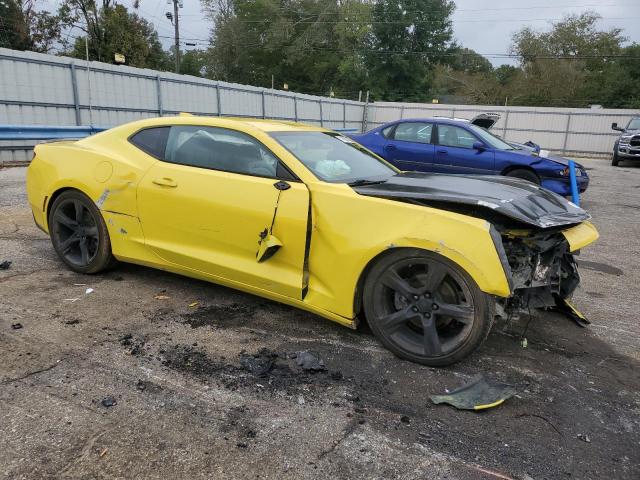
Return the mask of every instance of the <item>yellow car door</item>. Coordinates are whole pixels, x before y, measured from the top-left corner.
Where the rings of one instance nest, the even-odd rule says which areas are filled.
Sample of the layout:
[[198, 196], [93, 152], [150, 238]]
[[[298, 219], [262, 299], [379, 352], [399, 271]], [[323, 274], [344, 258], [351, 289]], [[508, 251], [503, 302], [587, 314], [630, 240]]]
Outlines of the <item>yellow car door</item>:
[[[272, 153], [251, 136], [238, 131], [215, 127], [181, 125], [171, 127], [166, 140], [165, 152], [144, 176], [138, 188], [138, 210], [147, 246], [165, 261], [182, 267], [298, 299], [302, 297], [303, 274], [309, 205], [309, 194], [305, 185], [296, 179]], [[137, 144], [134, 135], [130, 142]]]

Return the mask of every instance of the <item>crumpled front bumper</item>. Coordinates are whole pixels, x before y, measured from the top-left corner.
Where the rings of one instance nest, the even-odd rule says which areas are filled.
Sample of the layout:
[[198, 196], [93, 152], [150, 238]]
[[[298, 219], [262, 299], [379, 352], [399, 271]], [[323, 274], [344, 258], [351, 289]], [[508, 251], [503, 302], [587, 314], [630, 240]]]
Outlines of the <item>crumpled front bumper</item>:
[[583, 222], [578, 225], [562, 230], [530, 232], [515, 231], [502, 233], [502, 241], [506, 262], [504, 262], [507, 275], [510, 279], [512, 294], [505, 302], [505, 308], [513, 310], [531, 308], [554, 307], [558, 298], [566, 299], [571, 295], [580, 282], [577, 264], [574, 257], [580, 249], [593, 242], [598, 238], [598, 232], [590, 222]]
[[[561, 178], [556, 177], [552, 178], [543, 178], [541, 181], [541, 186], [562, 196], [571, 196], [571, 190], [569, 178]], [[585, 175], [576, 177], [576, 181], [579, 193], [583, 193], [586, 191], [589, 184], [589, 177]]]

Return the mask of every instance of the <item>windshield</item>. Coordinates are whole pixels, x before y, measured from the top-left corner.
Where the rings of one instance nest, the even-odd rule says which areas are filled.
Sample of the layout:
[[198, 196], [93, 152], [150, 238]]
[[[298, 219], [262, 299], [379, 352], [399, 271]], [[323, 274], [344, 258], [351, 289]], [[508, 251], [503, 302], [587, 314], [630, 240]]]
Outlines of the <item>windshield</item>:
[[471, 125], [469, 126], [476, 135], [485, 143], [491, 147], [500, 150], [515, 150], [515, 148], [498, 137], [484, 129], [475, 125]]
[[297, 158], [320, 179], [332, 183], [349, 183], [382, 182], [387, 180], [398, 172], [370, 153], [350, 138], [331, 132], [309, 131], [296, 131], [294, 132], [273, 132], [269, 134]]
[[628, 130], [640, 130], [640, 118], [633, 118], [629, 123], [627, 127]]

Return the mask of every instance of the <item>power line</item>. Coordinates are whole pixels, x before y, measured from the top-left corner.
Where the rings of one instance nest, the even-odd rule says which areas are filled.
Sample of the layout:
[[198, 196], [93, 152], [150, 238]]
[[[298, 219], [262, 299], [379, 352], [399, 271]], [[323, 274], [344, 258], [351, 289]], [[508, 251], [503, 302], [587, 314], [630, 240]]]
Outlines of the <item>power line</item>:
[[[403, 20], [395, 20], [391, 21], [387, 20], [382, 21], [368, 20], [350, 20], [346, 19], [336, 20], [303, 20], [299, 21], [289, 18], [284, 18], [296, 24], [360, 24], [364, 25], [375, 24], [389, 25], [394, 24], [402, 25], [425, 24], [441, 24], [449, 22], [454, 23], [453, 20], [415, 20], [411, 19]], [[548, 18], [526, 19], [484, 19], [462, 20], [456, 20], [455, 23], [497, 23], [520, 22], [553, 21], [558, 20], [564, 20], [564, 18]], [[232, 22], [251, 24], [272, 23], [279, 19], [243, 20], [235, 17]], [[640, 17], [600, 17], [604, 20], [638, 20]]]
[[[454, 14], [461, 12], [476, 12], [493, 11], [522, 10], [535, 10], [565, 8], [582, 8], [605, 7], [617, 6], [620, 7], [624, 7], [627, 5], [622, 5], [618, 3], [597, 3], [593, 4], [580, 4], [544, 6], [510, 7], [485, 8], [477, 9], [455, 9]], [[424, 13], [424, 10], [398, 10], [398, 13], [409, 14]], [[269, 10], [272, 11], [281, 11], [292, 12], [291, 7], [275, 7]], [[344, 15], [345, 11], [340, 11], [338, 12], [324, 12], [323, 15]], [[201, 17], [203, 15], [191, 14], [185, 16], [197, 16]], [[631, 5], [635, 5], [634, 1]], [[351, 13], [357, 13], [357, 11]]]

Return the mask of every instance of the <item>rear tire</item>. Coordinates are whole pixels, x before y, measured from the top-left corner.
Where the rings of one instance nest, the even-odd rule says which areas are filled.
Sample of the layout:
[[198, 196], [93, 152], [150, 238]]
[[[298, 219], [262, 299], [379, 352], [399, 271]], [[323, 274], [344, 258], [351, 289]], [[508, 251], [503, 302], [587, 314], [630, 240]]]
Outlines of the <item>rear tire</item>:
[[540, 179], [537, 174], [531, 171], [526, 169], [519, 168], [509, 171], [504, 175], [507, 176], [527, 180], [537, 185], [540, 185]]
[[85, 274], [94, 274], [105, 270], [115, 265], [116, 261], [112, 254], [108, 230], [100, 212], [91, 199], [77, 190], [68, 190], [58, 196], [51, 207], [48, 221], [50, 237], [54, 248], [61, 260], [73, 271]]
[[492, 297], [482, 292], [470, 276], [456, 264], [437, 254], [417, 249], [401, 249], [382, 258], [371, 269], [365, 281], [363, 293], [363, 307], [370, 328], [383, 345], [399, 357], [414, 362], [435, 367], [447, 366], [462, 360], [479, 347], [488, 335], [494, 320], [495, 302]]
[[617, 151], [614, 151], [614, 152], [612, 156], [612, 160], [611, 165], [617, 167], [619, 164], [619, 157]]

